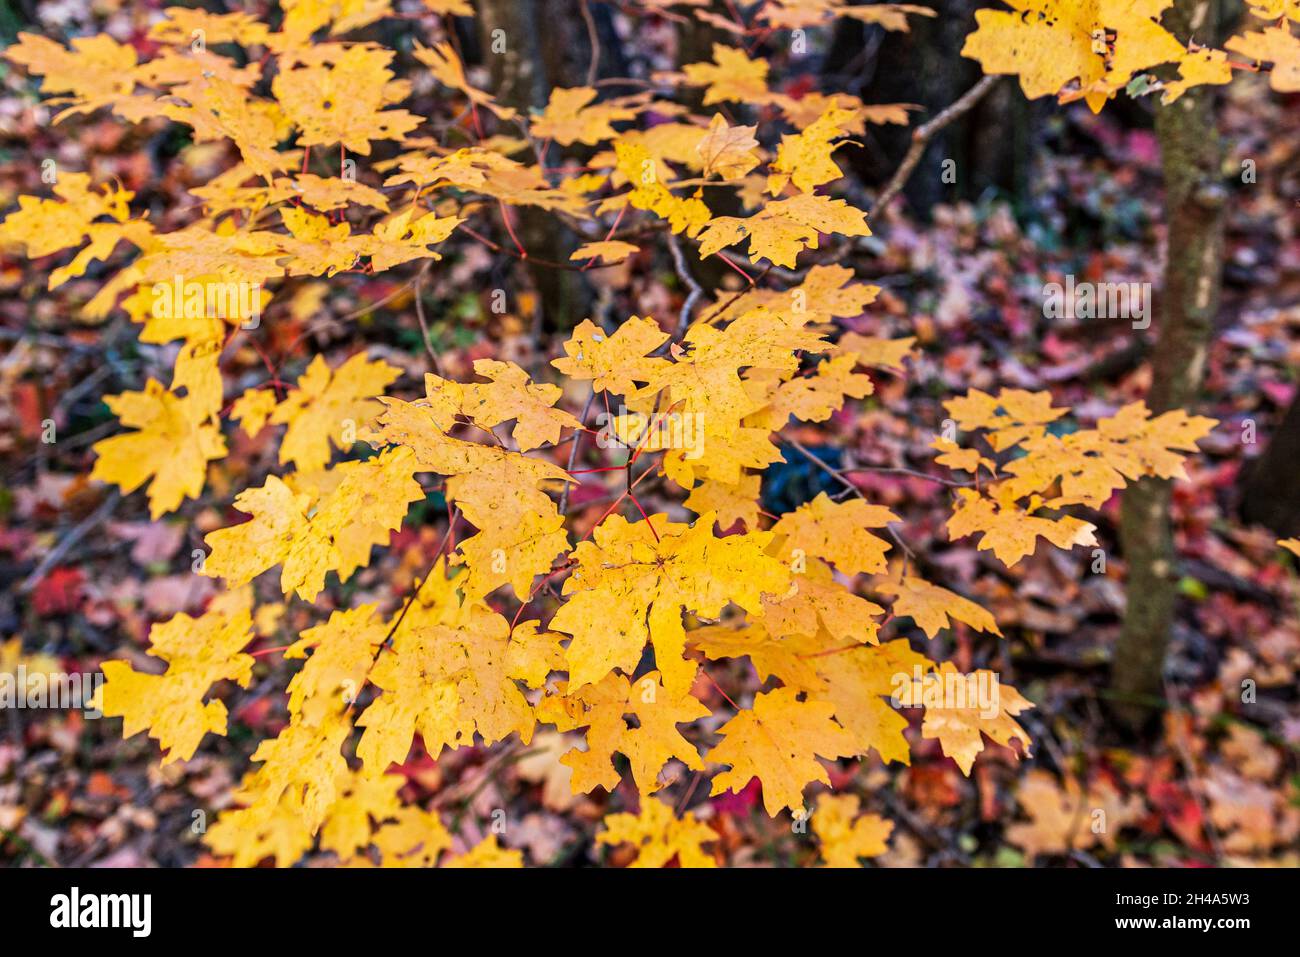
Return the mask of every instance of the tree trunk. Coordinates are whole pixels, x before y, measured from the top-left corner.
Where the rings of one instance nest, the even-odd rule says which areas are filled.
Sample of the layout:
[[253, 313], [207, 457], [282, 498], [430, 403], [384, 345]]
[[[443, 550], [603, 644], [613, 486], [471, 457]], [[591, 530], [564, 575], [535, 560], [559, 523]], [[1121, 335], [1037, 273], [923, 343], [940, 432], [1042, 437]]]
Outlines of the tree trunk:
[[1300, 462], [1300, 395], [1296, 395], [1265, 452], [1249, 469], [1242, 484], [1240, 515], [1245, 522], [1263, 524], [1281, 538], [1300, 536], [1300, 482], [1297, 478], [1297, 467]]
[[[1221, 282], [1225, 191], [1220, 179], [1221, 149], [1215, 122], [1213, 87], [1195, 87], [1172, 104], [1157, 106], [1156, 131], [1161, 148], [1168, 233], [1164, 283], [1148, 404], [1154, 413], [1194, 406], [1198, 400]], [[1176, 604], [1175, 558], [1170, 519], [1172, 488], [1169, 480], [1146, 479], [1124, 492], [1119, 538], [1128, 567], [1127, 610], [1112, 666], [1113, 710], [1131, 730], [1138, 730], [1149, 721], [1162, 697], [1163, 671]], [[1194, 35], [1200, 43], [1214, 43], [1219, 0], [1178, 0], [1163, 21], [1181, 39]]]
[[[583, 27], [576, 3], [569, 0], [479, 0], [481, 44], [497, 99], [525, 114], [545, 106], [552, 88], [566, 86], [569, 67], [566, 57], [580, 46], [585, 54], [590, 53], [584, 30], [581, 41], [561, 42], [561, 38]], [[540, 304], [540, 327], [552, 332], [570, 329], [580, 321], [587, 302], [578, 272], [534, 263], [527, 264]], [[536, 207], [526, 206], [500, 210], [502, 216], [509, 215], [524, 250], [542, 259], [564, 261], [577, 242], [555, 215]], [[503, 247], [513, 248], [514, 238], [503, 237]], [[529, 152], [528, 161], [537, 162], [539, 158]]]
[[[824, 92], [843, 91], [862, 97], [867, 104], [910, 102], [924, 108], [907, 126], [869, 126], [860, 148], [845, 149], [841, 156], [865, 184], [882, 185], [889, 180], [912, 144], [912, 129], [953, 103], [983, 76], [976, 61], [959, 55], [966, 38], [974, 27], [973, 10], [984, 5], [973, 0], [935, 0], [926, 4], [939, 14], [934, 18], [912, 17], [908, 33], [892, 33], [845, 17], [837, 21], [820, 73]], [[967, 114], [940, 132], [930, 143], [917, 168], [902, 190], [912, 214], [927, 218], [934, 204], [977, 199], [991, 188], [1019, 203], [1027, 196], [1029, 152], [1027, 138], [1034, 108], [1012, 84], [1001, 84]], [[952, 160], [951, 176], [945, 176], [944, 161]]]

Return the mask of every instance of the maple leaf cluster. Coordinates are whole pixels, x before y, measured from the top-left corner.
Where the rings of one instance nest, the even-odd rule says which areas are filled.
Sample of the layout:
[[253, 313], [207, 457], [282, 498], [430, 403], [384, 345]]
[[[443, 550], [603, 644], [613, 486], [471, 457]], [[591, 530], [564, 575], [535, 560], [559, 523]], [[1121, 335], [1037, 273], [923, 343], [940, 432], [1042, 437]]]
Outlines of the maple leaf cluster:
[[[131, 124], [159, 118], [189, 127], [196, 142], [228, 143], [239, 159], [193, 194], [202, 206], [187, 225], [168, 231], [131, 208], [131, 192], [64, 172], [48, 197], [22, 197], [0, 232], [32, 257], [75, 254], [48, 279], [52, 290], [99, 261], [120, 264], [84, 308], [92, 318], [123, 309], [148, 343], [180, 343], [171, 379], [105, 399], [125, 431], [97, 443], [93, 478], [145, 494], [155, 519], [200, 496], [234, 426], [250, 440], [277, 442], [282, 472], [233, 496], [244, 521], [210, 532], [202, 572], [227, 588], [198, 619], [181, 614], [152, 628], [148, 652], [167, 664], [160, 675], [105, 661], [104, 713], [158, 740], [164, 763], [191, 758], [206, 734], [226, 734], [227, 708], [213, 693], [218, 682], [250, 683], [257, 579], [276, 570], [280, 593], [313, 603], [331, 581], [346, 583], [439, 483], [451, 510], [446, 545], [391, 614], [372, 603], [336, 611], [282, 653], [300, 666], [286, 687], [289, 723], [257, 748], [232, 808], [205, 835], [210, 848], [240, 865], [293, 863], [316, 844], [355, 864], [490, 866], [521, 863], [492, 839], [457, 857], [438, 814], [400, 802], [401, 765], [418, 739], [429, 753], [515, 738], [527, 745], [542, 725], [577, 734], [582, 743], [563, 754], [575, 792], [616, 788], [626, 773], [640, 795], [640, 812], [611, 814], [599, 842], [634, 845], [637, 865], [710, 865], [711, 829], [656, 798], [676, 764], [712, 776], [714, 795], [759, 781], [767, 813], [803, 812], [807, 786], [830, 783], [826, 763], [877, 754], [884, 762], [909, 762], [904, 700], [931, 680], [970, 677], [878, 632], [886, 618], [910, 618], [931, 639], [957, 622], [998, 637], [994, 616], [968, 598], [923, 578], [893, 550], [899, 518], [837, 472], [842, 489], [775, 516], [760, 507], [761, 473], [791, 450], [780, 434], [791, 422], [817, 423], [874, 392], [873, 375], [901, 372], [913, 342], [837, 333], [836, 319], [858, 315], [879, 291], [839, 265], [816, 265], [782, 291], [750, 285], [708, 303], [675, 332], [649, 316], [575, 327], [544, 381], [509, 360], [477, 359], [474, 382], [427, 374], [422, 394], [392, 394], [401, 370], [360, 353], [333, 369], [318, 355], [293, 385], [272, 381], [228, 397], [221, 355], [287, 279], [385, 271], [440, 259], [435, 248], [475, 218], [532, 206], [582, 228], [573, 261], [618, 263], [640, 249], [615, 235], [619, 223], [640, 219], [708, 258], [746, 241], [749, 260], [787, 268], [829, 236], [869, 236], [865, 211], [824, 191], [842, 176], [833, 154], [869, 123], [898, 122], [901, 108], [869, 107], [850, 95], [791, 97], [768, 89], [767, 62], [720, 43], [709, 60], [655, 77], [655, 91], [601, 100], [594, 88], [555, 89], [539, 114], [526, 118], [473, 84], [450, 42], [417, 47], [414, 59], [496, 134], [456, 150], [420, 133], [427, 120], [402, 108], [412, 84], [393, 73], [394, 50], [333, 38], [388, 14], [388, 4], [289, 3], [279, 31], [247, 14], [171, 8], [151, 29], [153, 59], [103, 34], [63, 45], [26, 33], [5, 55], [32, 73], [66, 116], [106, 109]], [[1059, 549], [1093, 543], [1091, 526], [1064, 510], [1098, 505], [1141, 476], [1174, 477], [1214, 422], [1175, 411], [1154, 418], [1137, 402], [1088, 430], [1058, 434], [1050, 394], [1009, 390], [993, 396], [975, 390], [946, 404], [965, 441], [937, 439], [938, 464], [954, 471], [950, 538], [969, 536], [1009, 567], [1034, 551], [1040, 537]], [[1035, 3], [1035, 17], [985, 13], [967, 49], [991, 70], [1020, 72], [1028, 94], [1053, 92], [1078, 79], [1086, 96], [1121, 85], [1157, 53], [1130, 54], [1130, 32], [1149, 31], [1163, 4]], [[575, 450], [592, 433], [584, 397], [623, 403], [626, 485], [595, 523], [569, 515]], [[1010, 686], [998, 686], [997, 707], [928, 701], [920, 729], [968, 774], [987, 741], [1030, 747], [1017, 716], [1032, 705]], [[813, 822], [828, 865], [882, 854], [891, 824], [859, 810], [856, 797], [822, 795]], [[922, 7], [771, 2], [761, 12], [773, 29], [792, 29], [847, 15], [900, 30]], [[713, 662], [745, 657], [769, 686], [720, 716], [705, 705]], [[594, 150], [580, 172], [515, 159], [532, 142]], [[772, 130], [733, 125], [713, 106], [729, 102], [766, 106]], [[649, 479], [664, 482], [676, 511], [647, 514], [635, 492]], [[180, 278], [202, 306], [158, 310], [159, 290]], [[368, 157], [382, 144], [375, 187], [343, 172], [349, 155]], [[340, 149], [338, 177], [305, 172], [311, 149]], [[1182, 47], [1162, 58], [1182, 64], [1184, 84], [1210, 70]], [[215, 314], [205, 306], [233, 283], [256, 293]], [[1101, 54], [1078, 48], [1098, 24], [1119, 35]], [[730, 191], [747, 214], [713, 216], [711, 196]], [[677, 87], [702, 89], [698, 114], [666, 98]], [[693, 442], [677, 442], [665, 422], [693, 424]], [[989, 49], [1035, 50], [1004, 62]], [[651, 111], [671, 119], [642, 126]]]
[[[977, 29], [968, 36], [962, 53], [978, 61], [987, 73], [1016, 75], [1027, 98], [1056, 95], [1062, 103], [1082, 98], [1096, 112], [1122, 89], [1134, 93], [1161, 92], [1163, 102], [1173, 102], [1194, 86], [1229, 84], [1235, 70], [1269, 68], [1270, 87], [1283, 93], [1300, 91], [1300, 40], [1290, 24], [1300, 22], [1300, 6], [1292, 0], [1250, 0], [1246, 6], [1254, 17], [1271, 25], [1229, 38], [1221, 50], [1191, 41], [1181, 42], [1160, 20], [1175, 0], [1004, 0], [1011, 10], [977, 10]], [[1194, 29], [1212, 30], [1213, 24], [1193, 24]], [[1242, 61], [1230, 60], [1230, 53], [1240, 54]]]

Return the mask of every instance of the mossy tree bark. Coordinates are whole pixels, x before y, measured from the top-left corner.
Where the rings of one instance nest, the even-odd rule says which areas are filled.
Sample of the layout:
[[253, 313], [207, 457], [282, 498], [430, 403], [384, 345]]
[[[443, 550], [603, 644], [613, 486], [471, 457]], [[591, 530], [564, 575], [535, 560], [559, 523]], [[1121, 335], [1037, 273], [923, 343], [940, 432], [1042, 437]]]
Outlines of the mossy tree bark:
[[[1221, 149], [1215, 119], [1213, 87], [1196, 87], [1171, 104], [1156, 107], [1156, 130], [1161, 149], [1168, 234], [1164, 280], [1148, 404], [1156, 414], [1175, 408], [1192, 408], [1198, 402], [1221, 284], [1225, 190], [1221, 181]], [[1147, 479], [1124, 491], [1119, 539], [1128, 566], [1127, 609], [1112, 665], [1112, 705], [1117, 717], [1132, 730], [1141, 729], [1154, 715], [1163, 696], [1163, 674], [1177, 600], [1176, 565], [1170, 518], [1172, 486], [1169, 480]], [[1179, 38], [1195, 37], [1200, 43], [1213, 43], [1219, 0], [1178, 0], [1163, 21]]]

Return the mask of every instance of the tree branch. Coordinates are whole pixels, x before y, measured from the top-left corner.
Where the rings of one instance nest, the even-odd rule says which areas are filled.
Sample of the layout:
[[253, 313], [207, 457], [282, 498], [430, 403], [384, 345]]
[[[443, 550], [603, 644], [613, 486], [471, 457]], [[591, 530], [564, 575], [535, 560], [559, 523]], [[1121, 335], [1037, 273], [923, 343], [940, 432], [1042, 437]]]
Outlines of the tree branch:
[[997, 75], [989, 75], [984, 77], [962, 96], [932, 119], [915, 129], [912, 134], [912, 143], [901, 164], [869, 210], [871, 214], [883, 211], [904, 187], [931, 141], [939, 132], [973, 108], [1001, 77]]

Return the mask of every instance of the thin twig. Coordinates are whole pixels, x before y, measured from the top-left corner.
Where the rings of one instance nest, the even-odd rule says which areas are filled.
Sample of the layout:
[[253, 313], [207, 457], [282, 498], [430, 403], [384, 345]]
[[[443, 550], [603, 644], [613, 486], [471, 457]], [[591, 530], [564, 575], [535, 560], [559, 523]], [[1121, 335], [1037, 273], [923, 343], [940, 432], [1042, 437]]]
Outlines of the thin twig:
[[424, 278], [431, 260], [429, 260], [416, 277], [414, 283], [414, 298], [415, 308], [425, 348], [431, 360], [435, 374], [442, 377], [442, 371], [439, 359], [433, 348], [422, 302], [422, 287]]
[[919, 471], [911, 468], [867, 465], [860, 465], [839, 469], [845, 475], [862, 472], [871, 472], [891, 474], [899, 474], [936, 483], [955, 488], [965, 488], [974, 487], [975, 483], [971, 482], [963, 482]]
[[[572, 475], [584, 430], [575, 430], [566, 471]], [[560, 515], [567, 515], [569, 496], [571, 486], [570, 482], [565, 482], [561, 495], [559, 510]], [[587, 422], [587, 418], [595, 397], [595, 391], [594, 386], [587, 399], [581, 418], [581, 422], [585, 426]]]
[[122, 500], [122, 496], [119, 490], [114, 488], [102, 504], [93, 512], [74, 527], [51, 549], [37, 566], [19, 586], [19, 593], [28, 593], [42, 580], [49, 570], [59, 563], [78, 542], [110, 517]]
[[677, 336], [683, 335], [689, 326], [691, 315], [699, 299], [704, 295], [704, 291], [687, 266], [681, 247], [680, 242], [675, 234], [669, 232], [668, 237], [669, 249], [673, 260], [675, 272], [680, 280], [688, 287], [690, 291], [682, 307], [679, 317]]
[[911, 144], [901, 164], [869, 210], [871, 214], [881, 213], [904, 187], [934, 136], [976, 105], [1001, 77], [997, 75], [987, 75], [953, 103], [933, 118], [913, 131]]
[[594, 87], [597, 78], [601, 49], [597, 28], [587, 0], [581, 0], [581, 11], [586, 27], [591, 49], [591, 57], [587, 72], [586, 81], [587, 86]]

